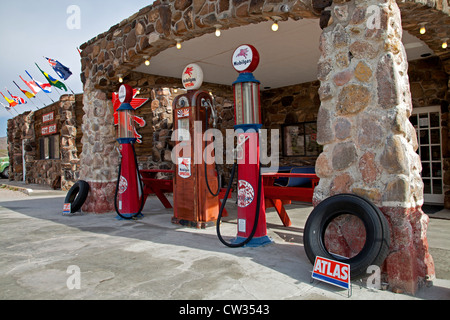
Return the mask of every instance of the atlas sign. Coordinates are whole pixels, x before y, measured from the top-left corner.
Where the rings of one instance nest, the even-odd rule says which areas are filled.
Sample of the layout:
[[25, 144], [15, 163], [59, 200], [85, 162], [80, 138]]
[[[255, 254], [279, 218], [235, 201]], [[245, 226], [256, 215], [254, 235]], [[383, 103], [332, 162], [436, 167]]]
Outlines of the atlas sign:
[[312, 278], [318, 280], [346, 289], [350, 289], [350, 265], [340, 262], [332, 260], [317, 256], [316, 258], [312, 275]]

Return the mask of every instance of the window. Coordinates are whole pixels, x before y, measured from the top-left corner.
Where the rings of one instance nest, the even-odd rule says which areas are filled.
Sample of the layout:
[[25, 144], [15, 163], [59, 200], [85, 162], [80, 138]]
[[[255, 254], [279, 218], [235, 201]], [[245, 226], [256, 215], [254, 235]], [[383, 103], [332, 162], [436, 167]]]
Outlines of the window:
[[53, 136], [49, 136], [40, 138], [40, 159], [42, 160], [55, 159], [59, 159], [60, 157], [60, 142], [59, 135], [51, 135]]
[[441, 120], [440, 106], [432, 106], [430, 107], [424, 107], [413, 109], [413, 113], [410, 118], [410, 120], [416, 131], [419, 148], [416, 152], [420, 155], [422, 166], [422, 170], [421, 174], [424, 185], [424, 199], [426, 203], [444, 203], [444, 198], [445, 194], [443, 178], [443, 166]]
[[322, 151], [322, 147], [317, 142], [317, 122], [304, 122], [302, 123], [298, 123], [286, 125], [282, 125], [283, 153], [284, 156], [318, 156]]

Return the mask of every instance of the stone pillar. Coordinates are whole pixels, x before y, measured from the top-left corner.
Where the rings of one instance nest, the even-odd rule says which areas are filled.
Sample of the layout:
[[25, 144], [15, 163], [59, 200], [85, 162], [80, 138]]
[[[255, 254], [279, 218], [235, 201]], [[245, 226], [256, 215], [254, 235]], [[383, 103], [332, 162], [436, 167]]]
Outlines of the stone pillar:
[[78, 168], [79, 162], [76, 145], [77, 128], [76, 123], [75, 110], [76, 98], [72, 95], [65, 95], [60, 98], [60, 124], [61, 130], [60, 134], [61, 144], [61, 189], [64, 191], [68, 191], [78, 179], [79, 172]]
[[[35, 139], [34, 122], [34, 112], [27, 112], [12, 119], [8, 120], [7, 128], [8, 134], [8, 150], [10, 161], [10, 181], [23, 181], [24, 175], [23, 159], [25, 159], [25, 163], [26, 177], [30, 177], [32, 174], [33, 164], [36, 156], [36, 152], [34, 147], [36, 143]], [[27, 182], [30, 179], [26, 178]]]
[[108, 99], [107, 94], [90, 86], [91, 81], [87, 80], [84, 88], [83, 109], [85, 113], [82, 126], [83, 134], [82, 142], [83, 146], [83, 150], [80, 159], [80, 179], [89, 183], [90, 187], [90, 191], [87, 199], [82, 209], [84, 212], [101, 214], [115, 211], [114, 204], [114, 196], [117, 180], [119, 159], [118, 154], [115, 150], [116, 140], [116, 131], [114, 125], [113, 108], [111, 99]]
[[318, 116], [318, 142], [324, 146], [324, 151], [317, 160], [316, 169], [321, 181], [315, 192], [314, 205], [331, 196], [343, 193], [354, 193], [371, 201], [381, 209], [390, 224], [391, 238], [391, 248], [382, 270], [392, 290], [415, 293], [421, 283], [434, 277], [434, 263], [429, 253], [426, 235], [428, 218], [421, 209], [423, 202], [423, 185], [420, 175], [421, 163], [416, 151], [418, 147], [414, 128], [408, 120], [412, 107], [408, 76], [408, 65], [402, 41], [402, 30], [400, 10], [394, 0], [335, 1], [330, 8], [331, 18], [320, 39], [321, 55], [318, 74], [321, 85], [320, 91], [321, 105]]

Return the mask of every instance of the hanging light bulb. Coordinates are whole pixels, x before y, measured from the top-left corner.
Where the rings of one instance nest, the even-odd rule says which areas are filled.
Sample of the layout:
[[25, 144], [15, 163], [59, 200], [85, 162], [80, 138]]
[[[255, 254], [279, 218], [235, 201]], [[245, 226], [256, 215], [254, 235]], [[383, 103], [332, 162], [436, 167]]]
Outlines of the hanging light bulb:
[[123, 81], [123, 76], [124, 75], [120, 74], [119, 73], [118, 78], [119, 83], [123, 83], [124, 79]]
[[181, 44], [181, 39], [178, 38], [174, 40], [177, 41], [176, 47], [179, 51], [182, 47]]
[[145, 61], [145, 65], [147, 66], [150, 66], [150, 60], [148, 56], [146, 56], [144, 57]]
[[427, 29], [426, 31], [425, 23], [421, 23], [419, 24], [420, 28], [419, 31], [422, 35], [426, 33]]
[[278, 31], [279, 27], [279, 26], [277, 22], [274, 22], [272, 26], [272, 31], [274, 31], [274, 32]]
[[446, 38], [444, 39], [443, 40], [442, 46], [441, 44], [442, 49], [447, 49], [448, 45], [448, 40], [450, 39]]
[[219, 25], [215, 25], [216, 29], [215, 33], [216, 37], [220, 37], [221, 35], [221, 29], [219, 29], [223, 26]]
[[279, 29], [278, 21], [282, 19], [281, 18], [277, 16], [274, 16], [270, 18], [274, 21], [273, 22], [272, 27], [271, 28], [273, 32], [277, 32]]

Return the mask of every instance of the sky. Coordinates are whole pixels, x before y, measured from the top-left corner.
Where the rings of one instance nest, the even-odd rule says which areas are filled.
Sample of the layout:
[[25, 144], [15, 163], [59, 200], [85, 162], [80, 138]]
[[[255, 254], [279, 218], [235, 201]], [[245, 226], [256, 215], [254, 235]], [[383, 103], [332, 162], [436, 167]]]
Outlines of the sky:
[[[99, 34], [109, 30], [114, 25], [129, 17], [144, 7], [152, 4], [154, 0], [130, 0], [126, 1], [108, 0], [43, 0], [39, 1], [25, 0], [9, 0], [0, 2], [0, 11], [2, 15], [0, 22], [0, 91], [10, 99], [5, 87], [14, 95], [24, 98], [27, 104], [16, 106], [10, 113], [0, 104], [0, 137], [6, 136], [7, 120], [16, 116], [26, 111], [39, 109], [52, 103], [51, 99], [57, 101], [60, 96], [53, 87], [53, 93], [48, 95], [41, 91], [31, 102], [22, 94], [13, 82], [14, 81], [24, 90], [31, 91], [19, 77], [20, 74], [25, 80], [30, 80], [25, 70], [29, 72], [34, 79], [40, 82], [48, 82], [36, 66], [35, 63], [55, 79], [61, 80], [50, 66], [45, 57], [57, 60], [70, 69], [73, 74], [67, 81], [63, 81], [68, 87], [76, 93], [83, 93], [82, 84], [80, 79], [81, 67], [80, 57], [77, 48]], [[0, 94], [0, 100], [4, 105], [8, 105], [5, 99]]]

